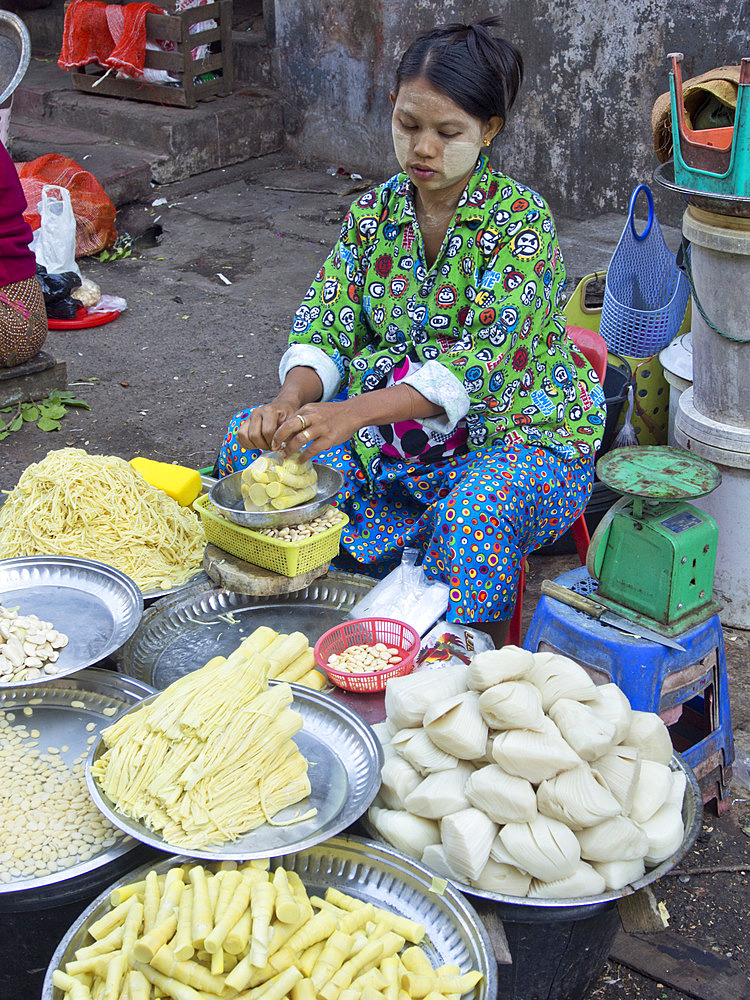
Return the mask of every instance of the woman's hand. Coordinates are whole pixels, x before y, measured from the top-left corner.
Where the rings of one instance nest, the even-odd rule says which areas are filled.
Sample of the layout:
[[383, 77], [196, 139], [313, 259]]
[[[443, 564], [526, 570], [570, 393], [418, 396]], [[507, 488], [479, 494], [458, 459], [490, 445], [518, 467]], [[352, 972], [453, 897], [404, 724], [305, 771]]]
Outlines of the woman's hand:
[[349, 440], [362, 424], [352, 418], [352, 408], [345, 402], [329, 402], [327, 403], [309, 403], [302, 406], [280, 424], [272, 436], [271, 450], [280, 451], [287, 455], [292, 455], [304, 449], [304, 459], [313, 459], [322, 452]]
[[247, 450], [258, 449], [265, 451], [273, 450], [271, 443], [277, 430], [294, 415], [297, 410], [297, 405], [291, 400], [278, 399], [266, 404], [260, 405], [254, 408], [248, 418], [241, 424], [237, 434], [237, 440], [241, 447]]

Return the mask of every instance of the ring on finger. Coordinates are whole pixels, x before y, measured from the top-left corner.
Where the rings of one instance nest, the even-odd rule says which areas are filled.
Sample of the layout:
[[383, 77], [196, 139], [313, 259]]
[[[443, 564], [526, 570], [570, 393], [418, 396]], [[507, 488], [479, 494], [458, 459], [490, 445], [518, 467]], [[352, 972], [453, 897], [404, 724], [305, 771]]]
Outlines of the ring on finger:
[[312, 440], [312, 436], [309, 431], [305, 428], [302, 429], [301, 433], [304, 437], [307, 443], [308, 443]]
[[302, 425], [302, 431], [306, 430], [307, 424], [305, 418], [301, 413], [297, 413], [296, 415], [299, 420], [301, 421]]

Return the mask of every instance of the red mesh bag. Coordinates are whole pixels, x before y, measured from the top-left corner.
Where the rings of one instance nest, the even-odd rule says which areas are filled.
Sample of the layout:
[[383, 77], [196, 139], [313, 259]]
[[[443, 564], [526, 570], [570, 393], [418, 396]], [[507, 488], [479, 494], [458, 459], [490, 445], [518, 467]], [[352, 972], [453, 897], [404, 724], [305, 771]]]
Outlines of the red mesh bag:
[[34, 231], [38, 228], [41, 220], [37, 210], [44, 184], [54, 184], [67, 188], [71, 196], [71, 201], [76, 220], [76, 258], [97, 253], [111, 246], [117, 238], [115, 224], [116, 208], [97, 179], [73, 160], [58, 154], [51, 153], [18, 166], [18, 173], [28, 205], [24, 217]]

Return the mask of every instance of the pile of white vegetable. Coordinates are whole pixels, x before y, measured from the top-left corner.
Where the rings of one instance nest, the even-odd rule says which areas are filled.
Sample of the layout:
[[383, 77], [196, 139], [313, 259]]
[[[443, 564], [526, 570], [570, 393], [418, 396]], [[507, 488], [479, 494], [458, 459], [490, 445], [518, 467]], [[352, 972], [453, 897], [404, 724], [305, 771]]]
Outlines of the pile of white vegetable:
[[40, 620], [35, 614], [21, 615], [16, 608], [8, 609], [0, 606], [0, 684], [9, 684], [23, 680], [36, 679], [59, 672], [56, 664], [60, 650], [68, 644], [67, 636], [53, 628], [52, 623]]
[[667, 728], [656, 714], [632, 710], [626, 696], [614, 683], [596, 687], [584, 669], [568, 657], [546, 652], [535, 654], [512, 646], [477, 654], [469, 664], [415, 673], [387, 681], [385, 701], [387, 720], [374, 727], [386, 752], [380, 792], [368, 816], [383, 839], [421, 861], [438, 874], [475, 887], [509, 895], [549, 898], [589, 897], [628, 885], [674, 853], [683, 840], [682, 805], [686, 782], [685, 773], [671, 770], [672, 745]]

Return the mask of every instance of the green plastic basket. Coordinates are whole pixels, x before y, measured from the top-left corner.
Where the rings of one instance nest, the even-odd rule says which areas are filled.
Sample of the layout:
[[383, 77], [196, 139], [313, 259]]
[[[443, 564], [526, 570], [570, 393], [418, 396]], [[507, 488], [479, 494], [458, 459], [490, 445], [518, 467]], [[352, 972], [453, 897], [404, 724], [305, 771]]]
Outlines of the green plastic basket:
[[293, 577], [317, 568], [331, 561], [338, 553], [341, 534], [348, 521], [348, 517], [340, 511], [342, 519], [338, 524], [301, 541], [289, 542], [268, 536], [229, 521], [209, 502], [208, 494], [203, 494], [193, 504], [200, 517], [208, 542], [244, 561], [288, 577]]

